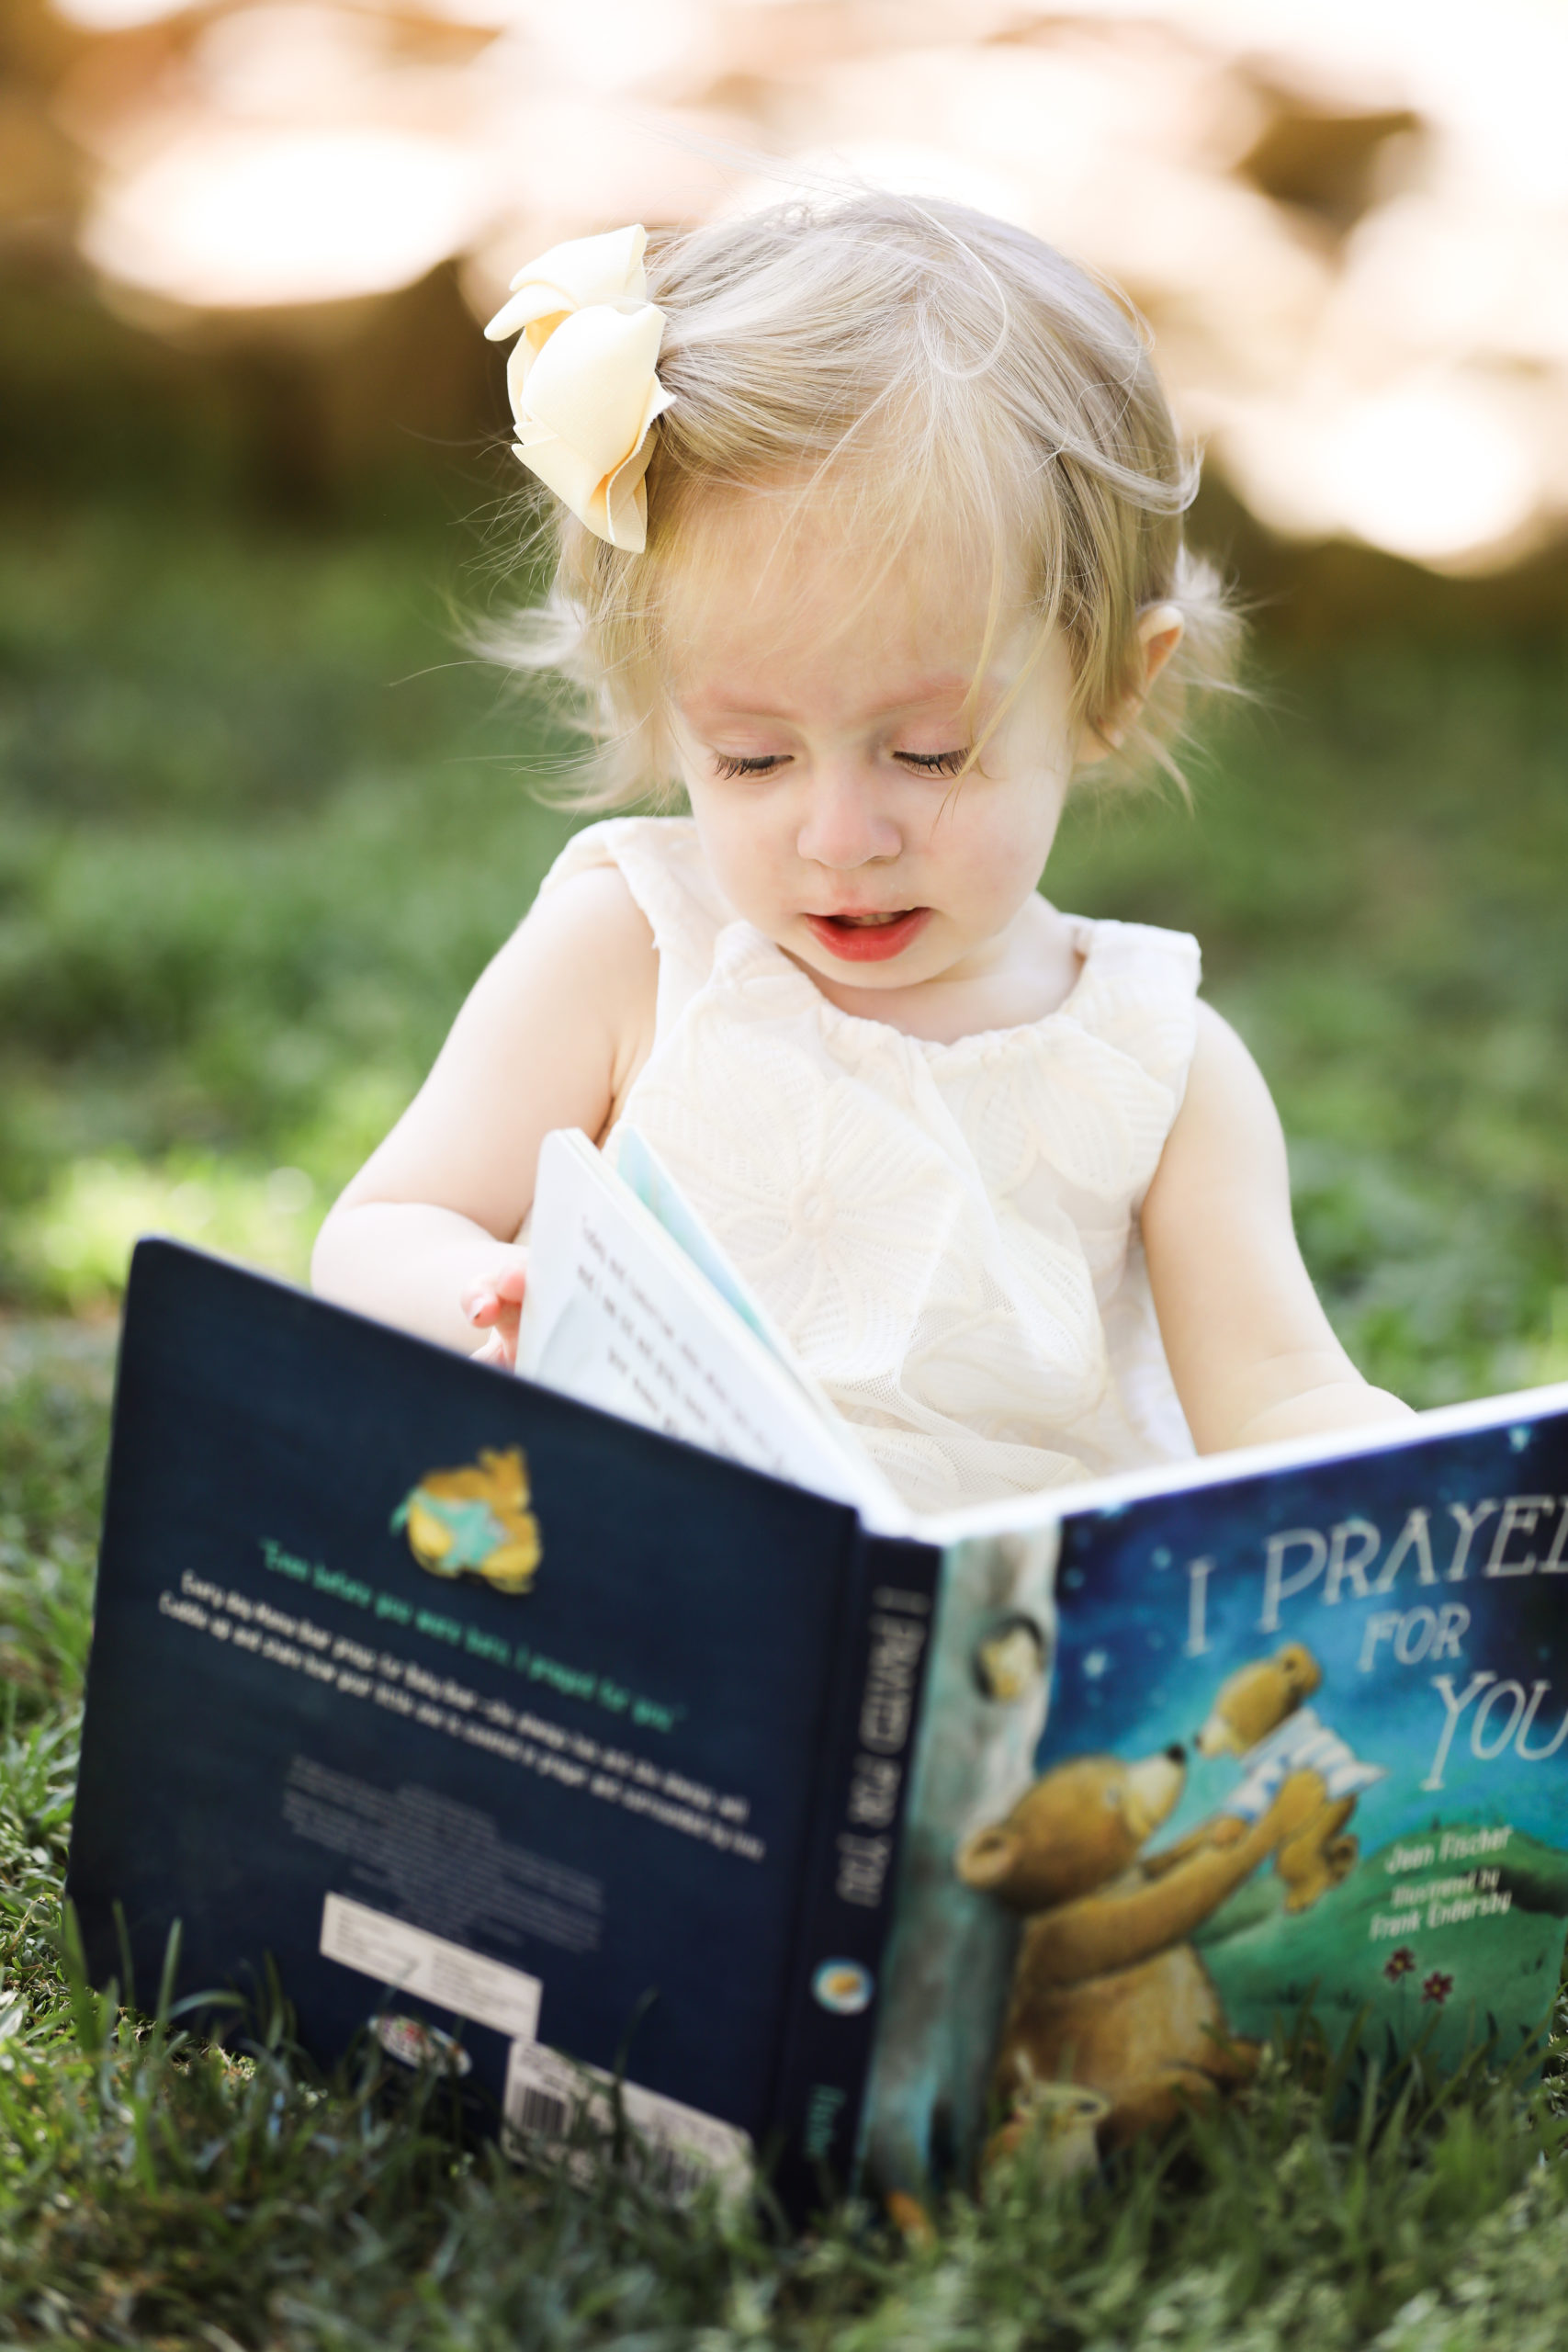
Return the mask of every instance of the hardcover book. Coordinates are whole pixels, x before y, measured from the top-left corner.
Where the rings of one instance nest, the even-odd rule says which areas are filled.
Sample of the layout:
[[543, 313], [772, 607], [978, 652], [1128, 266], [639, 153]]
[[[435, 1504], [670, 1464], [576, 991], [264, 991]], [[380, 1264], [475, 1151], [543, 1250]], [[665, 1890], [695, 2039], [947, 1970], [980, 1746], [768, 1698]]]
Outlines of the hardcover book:
[[1379, 2057], [1423, 2037], [1440, 2061], [1483, 2039], [1508, 2056], [1540, 2031], [1558, 1984], [1568, 1917], [1567, 1388], [1455, 1408], [1349, 1440], [1294, 1443], [916, 1521], [798, 1366], [635, 1137], [615, 1174], [581, 1137], [546, 1145], [516, 1379], [170, 1241], [139, 1246], [127, 1300], [69, 1887], [94, 1974], [151, 1996], [178, 1922], [178, 1992], [260, 1997], [274, 1965], [307, 2046], [329, 2062], [368, 2030], [395, 2064], [442, 2065], [481, 2122], [549, 2143], [618, 2079], [628, 2120], [688, 2167], [738, 2179], [760, 2157], [797, 2211], [838, 2185], [919, 2197], [1016, 2145], [1070, 2165], [1244, 2081], [1306, 2002], [1334, 2034], [1358, 2024]]

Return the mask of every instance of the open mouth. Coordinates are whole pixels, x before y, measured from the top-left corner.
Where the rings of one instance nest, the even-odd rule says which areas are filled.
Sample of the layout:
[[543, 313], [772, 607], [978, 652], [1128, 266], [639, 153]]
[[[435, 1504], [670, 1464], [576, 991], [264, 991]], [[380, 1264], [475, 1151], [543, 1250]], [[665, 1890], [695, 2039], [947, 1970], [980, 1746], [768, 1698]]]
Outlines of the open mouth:
[[831, 916], [809, 914], [805, 918], [815, 937], [837, 958], [852, 961], [886, 960], [903, 952], [924, 927], [932, 910], [922, 907], [891, 911], [849, 912]]

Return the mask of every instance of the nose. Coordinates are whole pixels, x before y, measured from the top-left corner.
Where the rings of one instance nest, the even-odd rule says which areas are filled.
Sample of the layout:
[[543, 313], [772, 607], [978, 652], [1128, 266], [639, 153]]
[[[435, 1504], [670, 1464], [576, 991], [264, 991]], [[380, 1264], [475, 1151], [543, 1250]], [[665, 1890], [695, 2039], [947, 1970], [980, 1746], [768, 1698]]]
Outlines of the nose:
[[898, 827], [882, 803], [876, 783], [853, 765], [847, 763], [818, 769], [807, 782], [807, 802], [797, 836], [797, 852], [804, 861], [829, 869], [842, 871], [897, 857], [903, 845]]
[[1178, 1766], [1185, 1761], [1185, 1747], [1179, 1742], [1169, 1745], [1165, 1752], [1167, 1759]]

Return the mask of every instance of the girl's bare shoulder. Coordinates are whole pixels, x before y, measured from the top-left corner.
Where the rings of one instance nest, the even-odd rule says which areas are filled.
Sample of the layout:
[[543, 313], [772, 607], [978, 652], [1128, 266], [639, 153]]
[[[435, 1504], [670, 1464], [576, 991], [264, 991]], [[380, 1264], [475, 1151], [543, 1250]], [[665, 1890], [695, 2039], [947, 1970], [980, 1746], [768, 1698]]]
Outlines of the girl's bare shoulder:
[[[568, 1091], [582, 1091], [585, 1104], [573, 1121], [596, 1136], [614, 1121], [652, 1047], [656, 1019], [658, 961], [651, 927], [617, 867], [607, 864], [579, 870], [544, 889], [479, 983], [467, 1011], [482, 1012], [490, 1036], [537, 1072], [557, 1069]], [[599, 1106], [597, 1117], [589, 1117], [585, 1100], [590, 1088]]]
[[654, 952], [652, 930], [618, 865], [606, 863], [580, 868], [542, 888], [513, 936], [517, 941], [526, 936], [558, 953], [597, 947], [604, 953], [651, 960]]
[[657, 981], [657, 957], [651, 928], [617, 867], [607, 865], [580, 870], [543, 891], [493, 960], [482, 982], [521, 1009], [537, 1007], [542, 998], [554, 1009], [570, 1005], [574, 1026], [585, 1016], [616, 1029], [653, 1002]]

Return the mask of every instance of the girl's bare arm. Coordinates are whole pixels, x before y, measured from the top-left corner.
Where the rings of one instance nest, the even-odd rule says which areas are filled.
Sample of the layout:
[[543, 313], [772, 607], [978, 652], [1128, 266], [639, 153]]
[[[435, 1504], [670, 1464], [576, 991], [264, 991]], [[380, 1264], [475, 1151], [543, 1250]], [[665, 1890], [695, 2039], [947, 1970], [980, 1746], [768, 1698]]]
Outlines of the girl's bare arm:
[[1159, 1322], [1175, 1384], [1200, 1453], [1409, 1418], [1408, 1407], [1361, 1379], [1333, 1332], [1302, 1261], [1292, 1221], [1285, 1148], [1277, 1113], [1261, 1075], [1239, 1038], [1212, 1009], [1200, 1003], [1197, 1044], [1185, 1098], [1142, 1210], [1142, 1229]]
[[617, 872], [604, 867], [576, 876], [545, 896], [489, 966], [462, 1008], [431, 1074], [396, 1126], [346, 1188], [321, 1228], [312, 1261], [313, 1286], [325, 1296], [446, 1344], [472, 1348], [479, 1335], [463, 1305], [525, 1263], [516, 1241], [532, 1204], [539, 1148], [547, 1131], [574, 1125], [599, 1138], [622, 1102], [650, 1040], [658, 962], [648, 926]]

